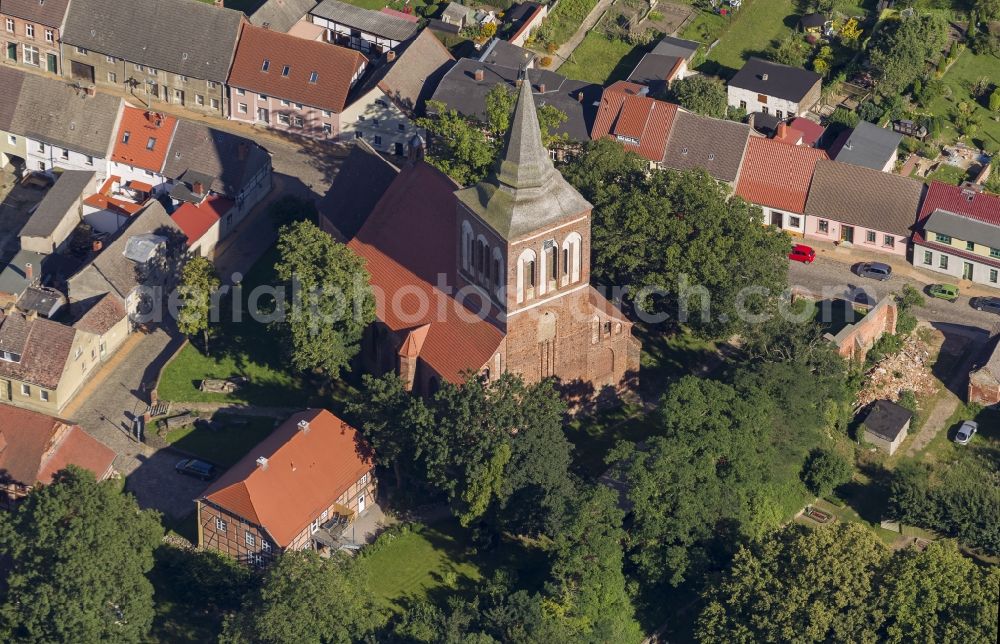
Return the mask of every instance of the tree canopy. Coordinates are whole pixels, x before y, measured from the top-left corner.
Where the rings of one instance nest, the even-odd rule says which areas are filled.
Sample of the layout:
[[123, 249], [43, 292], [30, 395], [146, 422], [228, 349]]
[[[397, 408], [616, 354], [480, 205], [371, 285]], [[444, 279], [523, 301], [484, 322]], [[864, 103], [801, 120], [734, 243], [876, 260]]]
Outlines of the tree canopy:
[[927, 14], [886, 21], [873, 36], [869, 46], [871, 66], [877, 71], [878, 83], [878, 92], [883, 96], [899, 95], [923, 73], [925, 60], [939, 57], [946, 40], [946, 22], [937, 14]]
[[669, 94], [673, 101], [693, 112], [715, 118], [722, 118], [726, 117], [727, 101], [727, 91], [724, 84], [718, 79], [700, 74], [677, 80], [671, 83]]
[[221, 284], [213, 264], [205, 257], [198, 255], [186, 262], [181, 272], [181, 281], [178, 291], [182, 308], [178, 311], [177, 320], [178, 329], [186, 335], [190, 336], [202, 333], [206, 354], [208, 350], [211, 321], [212, 297]]
[[52, 484], [37, 487], [10, 513], [0, 513], [0, 550], [10, 559], [5, 582], [0, 588], [0, 640], [28, 642], [76, 641], [81, 642], [145, 642], [154, 617], [153, 588], [145, 575], [153, 566], [153, 553], [163, 534], [157, 513], [139, 509], [133, 497], [120, 492], [114, 481], [97, 482], [90, 472], [71, 466], [55, 474]]

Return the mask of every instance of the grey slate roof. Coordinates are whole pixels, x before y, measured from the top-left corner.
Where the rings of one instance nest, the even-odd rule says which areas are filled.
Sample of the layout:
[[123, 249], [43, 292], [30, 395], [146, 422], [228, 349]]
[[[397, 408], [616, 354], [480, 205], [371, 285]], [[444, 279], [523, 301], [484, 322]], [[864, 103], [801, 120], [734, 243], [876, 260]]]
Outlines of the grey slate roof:
[[322, 228], [330, 232], [329, 227], [333, 228], [347, 240], [353, 239], [398, 174], [399, 169], [386, 160], [363, 140], [358, 140], [351, 148], [331, 186], [318, 205]]
[[479, 58], [481, 62], [499, 65], [510, 68], [516, 69], [520, 69], [527, 66], [532, 60], [534, 56], [533, 52], [504, 40], [495, 37], [487, 48]]
[[887, 400], [877, 400], [863, 422], [865, 429], [884, 439], [891, 441], [895, 440], [912, 417], [912, 413], [904, 407]]
[[881, 170], [891, 158], [894, 158], [903, 135], [865, 121], [860, 121], [840, 142], [839, 149], [832, 150], [831, 157], [838, 161], [871, 168]]
[[113, 56], [161, 70], [196, 78], [225, 83], [231, 66], [243, 18], [242, 12], [220, 8], [194, 0], [130, 0], [126, 3], [116, 0], [73, 0], [62, 35], [64, 44], [82, 47], [90, 51]]
[[351, 5], [335, 0], [324, 0], [319, 5], [312, 9], [311, 14], [323, 18], [373, 34], [397, 41], [404, 41], [415, 35], [418, 30], [418, 24], [392, 15]]
[[514, 240], [541, 229], [568, 217], [589, 211], [592, 207], [556, 170], [542, 141], [533, 95], [529, 83], [522, 83], [511, 122], [496, 168], [487, 179], [474, 186], [456, 192], [456, 197], [505, 239]]
[[[588, 141], [603, 89], [600, 85], [566, 78], [554, 72], [535, 68], [526, 70], [535, 94], [535, 103], [552, 105], [566, 114], [568, 118], [557, 128], [557, 132], [575, 141]], [[495, 85], [504, 83], [513, 88], [518, 75], [517, 69], [480, 62], [474, 59], [465, 58], [458, 61], [442, 78], [432, 98], [463, 114], [486, 120], [486, 96]], [[484, 71], [484, 81], [476, 81], [473, 74], [478, 68]], [[540, 91], [540, 85], [545, 85], [545, 92]], [[578, 98], [582, 94], [582, 101]]]
[[23, 72], [7, 66], [0, 66], [0, 86], [4, 90], [0, 92], [0, 131], [10, 131], [15, 115], [20, 96], [21, 87], [25, 76]]
[[64, 170], [50, 189], [39, 203], [37, 208], [19, 232], [21, 237], [47, 237], [51, 235], [88, 188], [92, 194], [96, 188], [95, 183], [96, 171], [84, 171]]
[[121, 98], [101, 93], [90, 96], [61, 80], [29, 74], [24, 77], [15, 116], [9, 131], [64, 148], [99, 158], [107, 158], [112, 145], [123, 103]]
[[[822, 78], [819, 74], [795, 67], [780, 64], [754, 57], [751, 57], [729, 82], [731, 86], [782, 99], [798, 102], [802, 100], [809, 91]], [[768, 76], [767, 80], [762, 79], [764, 74]]]
[[816, 165], [805, 208], [805, 214], [829, 219], [894, 234], [904, 238], [908, 236], [916, 220], [920, 203], [924, 190], [924, 184], [913, 179], [864, 167], [827, 160], [819, 160]]
[[670, 36], [664, 36], [654, 48], [651, 53], [658, 55], [679, 57], [691, 61], [700, 46], [700, 42], [687, 40]]
[[678, 109], [667, 143], [664, 158], [664, 165], [669, 168], [680, 170], [702, 168], [719, 181], [735, 182], [738, 177], [747, 143], [751, 133], [751, 128], [745, 124], [702, 116]]
[[317, 0], [267, 0], [248, 18], [253, 25], [267, 28], [271, 30], [286, 33], [317, 4]]
[[960, 240], [970, 241], [996, 248], [1000, 248], [1000, 227], [986, 222], [939, 209], [934, 211], [925, 222], [923, 227], [927, 231], [944, 234]]
[[626, 80], [650, 87], [651, 93], [656, 94], [661, 92], [667, 88], [666, 78], [680, 59], [681, 57], [651, 53], [646, 53]]
[[248, 181], [271, 161], [267, 151], [253, 141], [237, 135], [214, 129], [190, 120], [179, 119], [164, 165], [163, 175], [173, 179], [179, 179], [189, 171], [214, 179], [205, 186], [218, 193], [232, 198], [237, 196]]
[[71, 0], [1, 0], [0, 5], [0, 12], [11, 16], [57, 28], [61, 28], [69, 5]]
[[55, 255], [44, 255], [31, 251], [20, 249], [0, 271], [0, 293], [18, 296], [29, 286], [25, 271], [26, 264], [30, 263], [33, 268], [33, 280], [43, 279], [47, 272], [45, 266], [50, 258], [59, 257]]

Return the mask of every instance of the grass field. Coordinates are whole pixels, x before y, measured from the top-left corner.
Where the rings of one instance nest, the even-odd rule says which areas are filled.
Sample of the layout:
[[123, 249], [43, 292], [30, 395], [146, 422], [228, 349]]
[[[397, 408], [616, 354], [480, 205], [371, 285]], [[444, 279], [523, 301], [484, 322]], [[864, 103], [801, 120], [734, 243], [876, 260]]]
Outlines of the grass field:
[[204, 427], [199, 428], [192, 424], [168, 433], [165, 438], [166, 442], [177, 448], [200, 457], [223, 468], [229, 468], [247, 453], [251, 448], [269, 435], [275, 427], [275, 419], [266, 417], [240, 417], [238, 423], [226, 422], [227, 416], [219, 414], [217, 418], [223, 426], [215, 430]]
[[626, 78], [635, 67], [649, 48], [642, 46], [634, 46], [622, 41], [610, 40], [597, 30], [589, 32], [568, 61], [558, 68], [559, 73], [569, 78], [593, 82], [604, 85]]
[[561, 0], [559, 4], [545, 20], [546, 24], [546, 30], [549, 36], [549, 40], [556, 45], [561, 45], [570, 39], [597, 3], [597, 0]]
[[703, 14], [694, 20], [684, 32], [684, 36], [700, 39], [708, 45], [711, 41], [703, 38], [715, 38], [719, 30], [728, 26], [717, 45], [708, 54], [704, 62], [697, 67], [701, 71], [728, 79], [738, 71], [749, 56], [761, 55], [770, 47], [773, 41], [780, 40], [794, 30], [799, 16], [792, 0], [754, 0], [744, 6], [730, 18]]
[[988, 77], [995, 82], [1000, 78], [1000, 58], [992, 55], [977, 55], [966, 49], [959, 56], [942, 78], [950, 91], [951, 96], [941, 96], [930, 105], [930, 110], [944, 120], [944, 134], [947, 139], [955, 139], [957, 135], [951, 118], [959, 103], [966, 101], [974, 102], [980, 119], [979, 131], [971, 137], [975, 142], [986, 140], [1000, 146], [1000, 121], [996, 121], [996, 115], [990, 112], [985, 105], [988, 96], [978, 100], [971, 98], [970, 91], [974, 83], [981, 77]]

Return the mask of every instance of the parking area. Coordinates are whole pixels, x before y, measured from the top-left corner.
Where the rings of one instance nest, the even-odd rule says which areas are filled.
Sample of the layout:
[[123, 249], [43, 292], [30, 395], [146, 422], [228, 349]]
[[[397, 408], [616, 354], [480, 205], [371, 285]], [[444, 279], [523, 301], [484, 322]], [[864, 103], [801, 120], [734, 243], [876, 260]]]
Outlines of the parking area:
[[32, 208], [40, 202], [46, 193], [46, 189], [19, 184], [8, 168], [0, 172], [0, 262], [7, 262], [19, 249], [18, 234], [29, 218]]

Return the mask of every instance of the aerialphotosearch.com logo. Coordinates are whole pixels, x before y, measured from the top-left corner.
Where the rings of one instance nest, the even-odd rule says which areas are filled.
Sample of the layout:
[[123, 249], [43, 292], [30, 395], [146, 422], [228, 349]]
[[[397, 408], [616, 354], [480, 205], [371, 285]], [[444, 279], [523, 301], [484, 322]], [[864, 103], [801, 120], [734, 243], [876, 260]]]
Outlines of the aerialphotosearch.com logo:
[[[584, 297], [589, 285], [554, 288], [533, 297], [510, 298], [506, 288], [491, 290], [467, 283], [452, 286], [449, 274], [439, 273], [433, 286], [427, 283], [410, 283], [389, 291], [368, 283], [368, 274], [359, 271], [345, 284], [306, 287], [296, 275], [286, 283], [258, 285], [247, 292], [242, 284], [243, 274], [233, 273], [230, 284], [224, 284], [208, 293], [208, 324], [248, 320], [267, 325], [295, 318], [308, 320], [313, 327], [341, 322], [351, 317], [356, 321], [364, 320], [370, 292], [378, 318], [389, 316], [403, 326], [455, 319], [470, 323], [486, 320], [502, 323], [526, 310], [547, 304], [555, 305], [560, 297]], [[764, 323], [777, 316], [788, 321], [802, 323], [812, 320], [827, 324], [835, 319], [854, 323], [854, 306], [834, 307], [836, 300], [874, 304], [879, 299], [870, 287], [862, 291], [850, 285], [826, 286], [818, 293], [796, 286], [777, 293], [762, 285], [745, 286], [716, 307], [711, 291], [705, 286], [691, 283], [686, 275], [681, 275], [674, 286], [594, 286], [598, 293], [617, 306], [629, 301], [633, 319], [649, 325], [675, 320], [680, 323], [739, 320], [751, 325]], [[139, 324], [160, 324], [169, 316], [176, 321], [182, 315], [186, 300], [204, 302], [204, 294], [184, 285], [168, 290], [161, 286], [141, 285], [130, 296], [132, 320]], [[588, 307], [562, 307], [559, 314], [578, 316], [584, 323], [593, 318]], [[797, 306], [794, 301], [799, 297], [822, 303], [817, 307]], [[777, 305], [761, 305], [771, 301]]]

